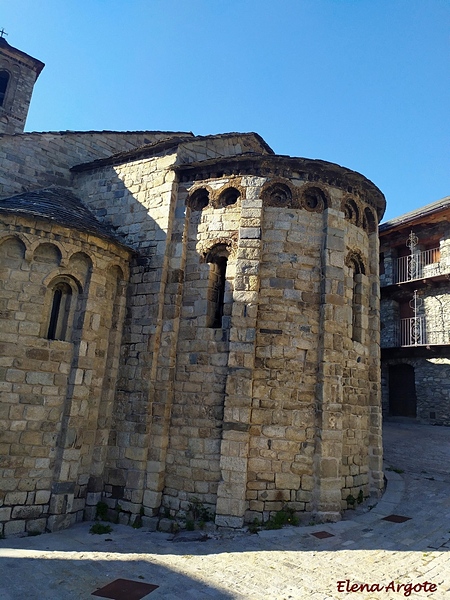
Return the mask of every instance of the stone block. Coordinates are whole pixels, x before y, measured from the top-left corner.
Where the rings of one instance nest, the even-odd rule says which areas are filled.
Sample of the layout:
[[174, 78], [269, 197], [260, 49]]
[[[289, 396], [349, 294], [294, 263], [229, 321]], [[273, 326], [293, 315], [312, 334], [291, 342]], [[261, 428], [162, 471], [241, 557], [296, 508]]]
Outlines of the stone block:
[[276, 473], [275, 478], [275, 484], [277, 489], [280, 490], [292, 489], [295, 490], [299, 489], [300, 485], [300, 481], [301, 479], [299, 475], [292, 473]]
[[12, 515], [11, 515], [13, 519], [26, 519], [24, 520], [34, 519], [42, 515], [42, 506], [15, 506], [12, 511]]
[[11, 518], [11, 511], [12, 511], [11, 507], [4, 507], [0, 508], [0, 522], [7, 521]]
[[46, 529], [47, 519], [45, 518], [41, 518], [39, 519], [33, 519], [29, 521], [27, 521], [26, 526], [26, 530], [29, 534], [33, 535], [40, 534], [44, 533]]
[[14, 535], [18, 535], [24, 533], [26, 529], [26, 520], [16, 520], [14, 521], [10, 521], [4, 524], [4, 536]]
[[27, 500], [27, 492], [23, 491], [19, 492], [17, 492], [7, 493], [4, 500], [6, 505], [13, 505], [11, 506], [20, 505], [25, 505], [25, 504]]

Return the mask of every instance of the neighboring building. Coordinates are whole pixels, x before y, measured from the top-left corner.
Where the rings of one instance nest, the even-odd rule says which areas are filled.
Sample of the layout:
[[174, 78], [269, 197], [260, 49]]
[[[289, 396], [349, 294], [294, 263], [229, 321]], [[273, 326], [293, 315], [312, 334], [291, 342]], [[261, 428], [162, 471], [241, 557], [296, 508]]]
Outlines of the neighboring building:
[[385, 223], [379, 227], [380, 243], [381, 325], [383, 410], [386, 416], [414, 418], [422, 422], [450, 425], [450, 196]]
[[[284, 506], [335, 521], [348, 505], [347, 498], [380, 494], [383, 486], [381, 428], [379, 324], [378, 223], [385, 210], [385, 198], [372, 182], [354, 171], [324, 161], [278, 156], [254, 133], [197, 137], [189, 133], [147, 132], [68, 132], [1, 134], [0, 223], [0, 337], [1, 355], [0, 522], [4, 534], [58, 529], [95, 515], [97, 503], [103, 499], [121, 522], [154, 523], [159, 515], [182, 516], [195, 499], [216, 514], [216, 525], [238, 527], [256, 517], [264, 520]], [[19, 51], [7, 46], [7, 60]]]

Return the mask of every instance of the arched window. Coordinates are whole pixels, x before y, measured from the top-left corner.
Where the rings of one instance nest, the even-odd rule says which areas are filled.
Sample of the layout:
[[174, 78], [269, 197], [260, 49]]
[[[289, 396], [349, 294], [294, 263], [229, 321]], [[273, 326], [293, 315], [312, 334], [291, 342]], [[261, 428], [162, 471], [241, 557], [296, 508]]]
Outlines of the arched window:
[[67, 282], [60, 282], [55, 285], [53, 289], [51, 309], [48, 329], [47, 338], [51, 340], [68, 340], [69, 326], [71, 309], [73, 302], [72, 288]]
[[305, 209], [311, 212], [320, 212], [327, 208], [328, 204], [327, 199], [324, 192], [320, 188], [316, 187], [309, 187], [304, 190], [302, 197], [302, 204]]
[[47, 290], [46, 304], [47, 308], [47, 321], [43, 323], [43, 328], [42, 335], [50, 340], [71, 341], [72, 337], [72, 331], [75, 315], [80, 308], [78, 305], [82, 289], [80, 284], [73, 278], [62, 274], [51, 281]]
[[220, 194], [219, 199], [219, 205], [222, 207], [230, 206], [231, 205], [236, 204], [240, 196], [240, 191], [233, 187], [228, 187]]
[[342, 209], [344, 213], [346, 219], [355, 225], [359, 226], [360, 220], [360, 214], [359, 209], [356, 203], [353, 199], [349, 198], [345, 200]]
[[368, 233], [372, 233], [377, 231], [377, 224], [373, 211], [366, 207], [364, 211], [363, 218], [363, 227]]
[[0, 106], [3, 106], [5, 98], [9, 80], [10, 77], [8, 72], [6, 71], [0, 71]]
[[289, 186], [283, 183], [279, 182], [274, 183], [269, 185], [263, 190], [262, 195], [263, 201], [266, 206], [282, 208], [287, 208], [291, 206], [292, 200], [292, 192]]
[[188, 198], [186, 204], [190, 207], [192, 211], [200, 211], [204, 209], [209, 203], [209, 191], [205, 188], [199, 188], [192, 193]]
[[223, 325], [222, 317], [224, 316], [226, 277], [226, 272], [229, 253], [229, 248], [224, 244], [218, 244], [209, 251], [205, 258], [206, 262], [210, 264], [210, 268], [208, 290], [207, 326], [213, 328], [221, 328]]
[[356, 253], [352, 253], [347, 256], [345, 263], [352, 270], [352, 330], [351, 337], [353, 341], [363, 343], [364, 339], [364, 331], [363, 320], [364, 304], [363, 300], [364, 294], [363, 287], [364, 283], [365, 267], [361, 257]]

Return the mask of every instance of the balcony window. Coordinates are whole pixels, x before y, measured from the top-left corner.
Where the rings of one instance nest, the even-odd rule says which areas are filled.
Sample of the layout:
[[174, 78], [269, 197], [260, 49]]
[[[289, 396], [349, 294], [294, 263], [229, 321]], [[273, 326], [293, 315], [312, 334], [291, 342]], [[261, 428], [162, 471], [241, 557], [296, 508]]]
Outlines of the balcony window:
[[397, 258], [395, 279], [395, 283], [400, 283], [428, 277], [432, 277], [441, 273], [440, 264], [440, 247], [433, 247], [421, 251], [417, 251], [412, 254], [410, 252], [405, 256], [400, 256]]

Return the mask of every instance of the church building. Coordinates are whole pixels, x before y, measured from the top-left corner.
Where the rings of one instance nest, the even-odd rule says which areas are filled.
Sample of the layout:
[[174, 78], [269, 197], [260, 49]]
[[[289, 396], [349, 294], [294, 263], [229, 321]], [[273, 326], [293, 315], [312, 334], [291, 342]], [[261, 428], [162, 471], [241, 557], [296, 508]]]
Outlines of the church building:
[[44, 64], [0, 39], [0, 535], [53, 531], [95, 516], [99, 502], [106, 504], [112, 521], [156, 527], [162, 517], [182, 520], [194, 502], [214, 516], [216, 526], [239, 528], [257, 518], [261, 523], [282, 508], [333, 522], [358, 499], [379, 495], [383, 487], [381, 428], [379, 313], [380, 309], [378, 224], [385, 210], [385, 197], [371, 181], [355, 171], [326, 161], [277, 155], [257, 133], [196, 136], [189, 132], [139, 131], [128, 132], [106, 131], [23, 133], [33, 87]]

